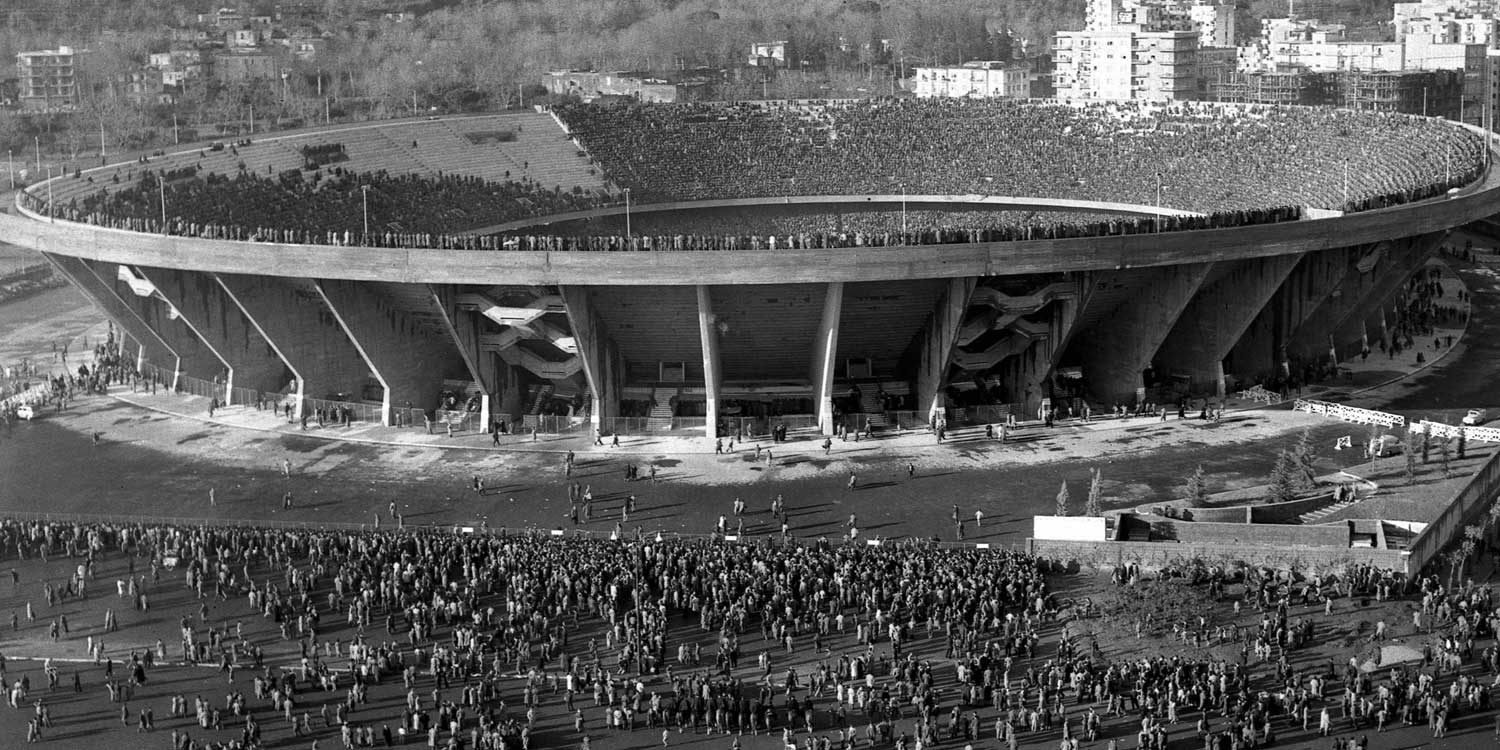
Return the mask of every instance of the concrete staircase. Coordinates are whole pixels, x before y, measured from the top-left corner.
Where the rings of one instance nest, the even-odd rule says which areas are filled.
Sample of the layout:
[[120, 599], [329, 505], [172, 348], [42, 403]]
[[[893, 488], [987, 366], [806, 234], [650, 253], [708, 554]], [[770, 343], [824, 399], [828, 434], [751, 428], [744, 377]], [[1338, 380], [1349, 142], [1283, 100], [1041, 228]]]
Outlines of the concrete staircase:
[[666, 432], [672, 428], [673, 412], [670, 400], [677, 395], [677, 389], [667, 389], [655, 388], [652, 392], [652, 407], [647, 419], [647, 430], [651, 432]]
[[548, 383], [538, 386], [532, 386], [529, 390], [530, 399], [526, 412], [523, 416], [523, 425], [528, 428], [539, 426], [540, 421], [538, 417], [547, 401], [551, 398], [555, 390], [554, 385]]
[[1314, 524], [1319, 523], [1325, 518], [1346, 508], [1361, 502], [1363, 498], [1356, 492], [1353, 497], [1343, 501], [1330, 504], [1300, 515], [1299, 519], [1302, 524]]
[[581, 371], [582, 367], [581, 358], [575, 355], [561, 360], [550, 360], [520, 346], [512, 346], [496, 352], [508, 364], [522, 367], [540, 377], [549, 380], [561, 380], [569, 378]]
[[508, 326], [529, 324], [548, 312], [566, 313], [566, 309], [560, 296], [556, 295], [544, 295], [537, 298], [526, 306], [518, 307], [503, 305], [487, 294], [481, 293], [466, 293], [458, 296], [457, 303], [462, 306], [468, 306], [476, 309], [499, 325]]
[[[872, 429], [882, 429], [889, 426], [889, 421], [885, 413], [878, 393], [868, 389], [861, 389], [861, 410]], [[863, 428], [863, 423], [858, 427]]]
[[975, 288], [969, 302], [970, 307], [988, 307], [989, 311], [966, 320], [960, 330], [957, 342], [960, 346], [971, 344], [986, 332], [1003, 329], [1018, 321], [1022, 316], [1036, 312], [1057, 299], [1071, 299], [1074, 295], [1074, 284], [1067, 282], [1055, 282], [1027, 295], [1013, 296], [989, 287]]

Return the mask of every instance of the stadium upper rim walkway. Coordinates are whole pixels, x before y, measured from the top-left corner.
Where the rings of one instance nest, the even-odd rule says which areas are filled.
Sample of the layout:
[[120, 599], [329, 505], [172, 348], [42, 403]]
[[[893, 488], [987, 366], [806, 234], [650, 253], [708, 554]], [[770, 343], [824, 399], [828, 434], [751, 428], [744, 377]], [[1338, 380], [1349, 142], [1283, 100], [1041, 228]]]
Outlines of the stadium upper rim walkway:
[[[1496, 214], [1500, 206], [1500, 177], [1489, 167], [1480, 179], [1450, 195], [1413, 203], [1333, 217], [1236, 227], [1144, 234], [931, 245], [815, 249], [625, 252], [444, 250], [266, 243], [161, 235], [48, 219], [16, 204], [13, 213], [0, 213], [0, 239], [39, 251], [105, 262], [221, 273], [408, 283], [555, 285], [670, 285], [847, 282], [1013, 275], [1162, 266], [1296, 254], [1444, 231]], [[1037, 205], [1077, 211], [1080, 206], [1027, 197]], [[902, 196], [847, 196], [848, 202], [869, 205], [868, 199]], [[1098, 213], [1120, 213], [1117, 204], [1099, 203]], [[1138, 215], [1157, 213], [1155, 206], [1136, 206]], [[560, 215], [526, 222], [527, 226], [558, 220]], [[919, 203], [906, 195], [907, 207]]]

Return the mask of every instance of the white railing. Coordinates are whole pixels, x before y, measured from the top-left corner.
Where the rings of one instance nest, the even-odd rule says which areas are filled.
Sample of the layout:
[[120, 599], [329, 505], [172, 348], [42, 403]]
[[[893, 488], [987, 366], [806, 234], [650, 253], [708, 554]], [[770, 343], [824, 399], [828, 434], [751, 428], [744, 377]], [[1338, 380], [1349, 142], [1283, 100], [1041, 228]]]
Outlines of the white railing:
[[1404, 416], [1340, 404], [1306, 399], [1299, 399], [1294, 403], [1293, 410], [1325, 416], [1357, 424], [1376, 424], [1389, 428], [1406, 425], [1407, 421]]

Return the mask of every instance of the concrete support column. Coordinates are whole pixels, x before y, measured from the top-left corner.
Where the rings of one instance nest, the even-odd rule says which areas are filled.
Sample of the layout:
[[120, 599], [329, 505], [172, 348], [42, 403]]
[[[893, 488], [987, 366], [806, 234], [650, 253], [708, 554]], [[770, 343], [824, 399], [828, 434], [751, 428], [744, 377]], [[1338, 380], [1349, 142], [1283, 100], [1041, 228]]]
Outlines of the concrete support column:
[[1340, 295], [1327, 299], [1314, 314], [1300, 324], [1288, 339], [1286, 354], [1317, 359], [1327, 351], [1330, 335], [1341, 344], [1357, 338], [1361, 321], [1370, 317], [1378, 331], [1380, 309], [1436, 251], [1445, 237], [1442, 232], [1395, 240], [1383, 246], [1381, 254], [1368, 269], [1360, 269], [1357, 260], [1350, 272], [1355, 276], [1344, 284]]
[[[259, 393], [290, 394], [298, 399], [301, 378], [291, 363], [213, 274], [205, 272], [156, 268], [141, 268], [158, 291], [228, 364], [237, 387]], [[252, 395], [239, 396], [226, 390], [226, 402], [255, 403]]]
[[1162, 342], [1191, 301], [1210, 271], [1211, 262], [1151, 269], [1143, 273], [1143, 293], [1134, 294], [1123, 300], [1103, 319], [1079, 336], [1073, 344], [1083, 367], [1083, 376], [1093, 396], [1104, 406], [1117, 402], [1130, 404], [1144, 386], [1142, 373], [1152, 362]]
[[1157, 354], [1156, 361], [1166, 372], [1188, 374], [1194, 385], [1211, 385], [1217, 397], [1223, 398], [1226, 390], [1223, 362], [1249, 326], [1275, 294], [1300, 259], [1297, 254], [1217, 263], [1211, 275], [1179, 317]]
[[713, 312], [709, 286], [699, 284], [696, 289], [698, 305], [698, 315], [705, 381], [706, 409], [706, 435], [710, 442], [718, 438], [717, 433], [722, 376], [720, 362], [719, 332], [717, 326], [717, 320]]
[[388, 425], [392, 422], [392, 407], [408, 405], [424, 410], [435, 409], [445, 376], [459, 378], [464, 367], [450, 334], [433, 318], [431, 294], [423, 285], [387, 285], [323, 279], [315, 282], [315, 288], [384, 390], [382, 422]]
[[916, 376], [917, 410], [926, 413], [929, 421], [935, 416], [943, 413], [946, 406], [943, 388], [948, 366], [970, 297], [978, 279], [971, 277], [950, 279], [936, 308], [917, 335], [917, 371]]
[[[213, 278], [223, 291], [224, 294], [272, 350], [293, 376], [293, 420], [300, 420], [304, 413], [307, 380], [304, 375], [283, 349], [278, 345], [277, 340], [271, 337], [266, 328], [246, 304], [225, 281], [222, 275], [214, 274]], [[278, 311], [278, 315], [284, 316], [289, 313], [285, 309]], [[261, 310], [263, 315], [269, 311]]]
[[842, 312], [843, 282], [832, 282], [827, 285], [822, 316], [814, 346], [814, 359], [811, 376], [814, 391], [815, 405], [820, 433], [831, 436], [835, 430], [833, 407], [833, 383], [837, 365], [839, 323]]
[[330, 393], [357, 393], [371, 375], [370, 369], [310, 282], [266, 276], [251, 276], [236, 274], [216, 274], [216, 279], [229, 299], [239, 308], [291, 370], [296, 380], [297, 420], [305, 413], [304, 398], [321, 398]]
[[481, 404], [481, 420], [485, 431], [489, 431], [492, 421], [492, 404], [495, 392], [493, 378], [488, 378], [479, 363], [482, 359], [479, 347], [476, 314], [471, 311], [457, 309], [454, 304], [455, 294], [451, 285], [428, 285], [428, 292], [432, 299], [434, 307], [473, 380], [478, 383], [484, 394]]
[[[222, 401], [225, 405], [230, 404], [235, 375], [235, 368], [228, 358], [222, 353], [222, 341], [208, 335], [211, 331], [199, 325], [203, 320], [194, 321], [194, 316], [184, 310], [190, 292], [173, 279], [173, 271], [162, 272], [158, 269], [148, 269], [137, 266], [132, 268], [140, 278], [144, 279], [155, 287], [157, 292], [176, 313], [178, 317], [211, 354], [222, 364], [224, 375], [223, 389], [224, 397]], [[166, 283], [166, 287], [156, 281], [159, 279]], [[198, 300], [193, 300], [195, 307]]]
[[591, 424], [598, 435], [614, 431], [614, 421], [618, 416], [624, 378], [623, 360], [614, 342], [608, 334], [604, 322], [592, 305], [586, 287], [571, 286], [559, 288], [592, 397]]
[[[136, 369], [140, 369], [148, 361], [171, 368], [174, 373], [180, 371], [180, 357], [174, 348], [143, 319], [139, 315], [135, 309], [117, 294], [112, 284], [99, 277], [88, 263], [75, 257], [43, 253], [44, 257], [61, 273], [66, 277], [109, 318], [136, 343], [137, 351]], [[175, 388], [175, 382], [166, 385]]]
[[[329, 293], [329, 288], [334, 288], [337, 283], [315, 282], [315, 287], [327, 307], [363, 360], [370, 371], [381, 385], [383, 393], [381, 424], [389, 427], [392, 423], [392, 388], [381, 367], [377, 365], [372, 355], [386, 356], [373, 347], [367, 348], [351, 327], [352, 320], [349, 313], [341, 311], [341, 305], [334, 302]], [[356, 305], [351, 298], [353, 291], [348, 289], [339, 290], [335, 289], [335, 294], [340, 297], [344, 309], [352, 308]]]

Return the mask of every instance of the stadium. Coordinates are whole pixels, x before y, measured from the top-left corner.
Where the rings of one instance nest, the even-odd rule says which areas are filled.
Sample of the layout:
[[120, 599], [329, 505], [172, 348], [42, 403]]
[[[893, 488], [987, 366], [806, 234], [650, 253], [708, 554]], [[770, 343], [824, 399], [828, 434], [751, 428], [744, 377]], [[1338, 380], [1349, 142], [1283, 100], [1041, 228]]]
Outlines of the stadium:
[[388, 425], [449, 424], [612, 434], [682, 431], [717, 435], [960, 424], [1165, 404], [1259, 385], [1274, 391], [1328, 375], [1383, 334], [1385, 305], [1455, 228], [1491, 215], [1500, 196], [1484, 132], [1439, 119], [1327, 109], [990, 101], [872, 100], [562, 107], [517, 113], [338, 126], [210, 143], [68, 173], [29, 186], [0, 220], [0, 239], [40, 251], [116, 324], [136, 365], [158, 384], [236, 404], [275, 404], [297, 415], [335, 410]]

